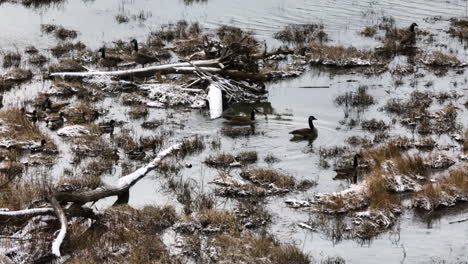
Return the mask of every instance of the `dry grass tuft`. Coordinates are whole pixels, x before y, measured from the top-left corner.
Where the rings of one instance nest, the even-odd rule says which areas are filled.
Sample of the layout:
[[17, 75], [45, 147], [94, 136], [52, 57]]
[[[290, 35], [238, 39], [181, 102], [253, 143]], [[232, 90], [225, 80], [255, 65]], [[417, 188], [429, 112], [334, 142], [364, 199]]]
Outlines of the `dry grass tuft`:
[[48, 142], [50, 141], [47, 136], [42, 133], [38, 127], [37, 127], [30, 121], [24, 116], [21, 110], [13, 108], [14, 109], [0, 110], [0, 119], [4, 122], [0, 131], [0, 138], [11, 139], [19, 141], [26, 141], [30, 140], [37, 141], [44, 139]]
[[21, 62], [21, 55], [18, 51], [14, 52], [10, 51], [3, 54], [3, 66], [4, 68], [15, 67], [19, 67]]
[[198, 215], [198, 220], [202, 226], [202, 227], [207, 228], [214, 229], [218, 229], [224, 232], [231, 233], [236, 233], [240, 231], [239, 221], [237, 217], [233, 214], [227, 211], [212, 209], [202, 209]]
[[367, 93], [368, 87], [366, 86], [360, 86], [357, 90], [357, 92], [346, 92], [345, 94], [337, 96], [334, 100], [336, 104], [340, 106], [363, 107], [368, 107], [376, 103], [375, 99], [369, 94]]
[[384, 209], [390, 209], [398, 207], [400, 205], [400, 201], [398, 197], [394, 194], [392, 194], [387, 191], [385, 179], [381, 175], [375, 174], [368, 178], [367, 185], [367, 195], [369, 196], [370, 204], [370, 208], [383, 210]]
[[241, 175], [242, 177], [261, 185], [266, 185], [273, 184], [280, 188], [293, 188], [296, 186], [296, 182], [295, 178], [285, 173], [278, 170], [269, 169], [263, 168], [258, 168], [256, 169], [252, 169], [242, 172]]
[[290, 24], [292, 25], [287, 25], [284, 29], [274, 34], [274, 38], [284, 42], [300, 44], [309, 42], [317, 40], [320, 42], [327, 41], [329, 36], [323, 31], [324, 27], [323, 24]]
[[380, 63], [372, 51], [363, 50], [359, 50], [355, 48], [351, 47], [337, 46], [332, 46], [320, 44], [315, 42], [311, 42], [306, 46], [304, 48], [305, 53], [311, 58], [313, 62], [326, 65], [340, 67], [365, 66], [369, 66], [373, 64], [380, 64]]

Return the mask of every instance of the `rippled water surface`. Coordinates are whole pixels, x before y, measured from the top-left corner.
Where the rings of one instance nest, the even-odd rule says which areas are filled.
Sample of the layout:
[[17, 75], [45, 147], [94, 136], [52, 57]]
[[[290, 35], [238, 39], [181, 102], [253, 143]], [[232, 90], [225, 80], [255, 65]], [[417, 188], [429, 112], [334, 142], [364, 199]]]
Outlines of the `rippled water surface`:
[[[340, 190], [347, 187], [349, 183], [332, 180], [334, 172], [319, 168], [318, 149], [324, 146], [344, 145], [347, 137], [354, 135], [368, 135], [359, 129], [345, 129], [338, 123], [344, 116], [343, 110], [335, 105], [333, 100], [338, 94], [355, 89], [360, 85], [369, 85], [369, 92], [378, 100], [378, 105], [372, 107], [363, 114], [362, 118], [379, 118], [390, 122], [392, 118], [377, 110], [389, 95], [404, 96], [413, 89], [405, 86], [396, 88], [392, 77], [387, 74], [377, 77], [365, 77], [361, 75], [343, 74], [338, 75], [314, 69], [310, 69], [299, 78], [268, 84], [268, 101], [276, 113], [290, 113], [289, 120], [276, 120], [270, 115], [267, 120], [260, 116], [257, 129], [261, 135], [235, 140], [223, 138], [221, 152], [258, 151], [261, 160], [258, 166], [267, 166], [262, 160], [270, 151], [282, 160], [272, 167], [283, 169], [299, 179], [318, 180], [319, 185], [304, 193], [296, 193], [268, 199], [268, 207], [274, 215], [272, 231], [284, 241], [294, 241], [302, 248], [317, 258], [340, 255], [350, 263], [427, 263], [434, 257], [451, 260], [468, 260], [468, 223], [448, 224], [452, 221], [468, 217], [467, 206], [442, 211], [435, 219], [415, 214], [409, 208], [403, 215], [399, 224], [400, 232], [385, 233], [369, 243], [361, 244], [355, 241], [343, 241], [335, 244], [323, 235], [299, 229], [296, 224], [309, 218], [309, 213], [287, 208], [282, 201], [287, 198], [306, 198], [316, 192]], [[50, 37], [41, 34], [39, 25], [44, 23], [59, 24], [79, 31], [79, 40], [94, 48], [118, 39], [144, 38], [151, 30], [156, 29], [161, 25], [182, 19], [200, 22], [205, 28], [213, 28], [223, 24], [233, 25], [253, 31], [261, 41], [265, 39], [270, 47], [280, 45], [271, 35], [289, 23], [322, 23], [333, 42], [347, 46], [368, 47], [376, 45], [375, 40], [363, 39], [356, 32], [366, 26], [375, 24], [384, 16], [393, 16], [399, 26], [417, 22], [421, 28], [428, 28], [437, 33], [447, 29], [447, 18], [467, 16], [467, 2], [454, 0], [444, 1], [420, 0], [416, 1], [290, 0], [213, 0], [190, 4], [175, 0], [146, 1], [142, 0], [126, 1], [105, 0], [85, 1], [70, 0], [54, 6], [36, 9], [6, 3], [0, 5], [0, 45], [1, 49], [23, 48], [30, 43], [41, 49], [50, 48], [56, 41]], [[174, 203], [174, 196], [164, 192], [156, 173], [140, 182], [132, 189], [130, 203], [135, 206]], [[197, 111], [182, 113], [174, 111], [174, 115], [185, 123], [185, 129], [174, 128], [175, 133], [181, 136], [194, 133], [209, 135], [219, 133], [223, 120], [211, 121], [204, 113]], [[207, 183], [218, 174], [200, 163], [213, 152], [208, 149], [199, 155], [190, 158], [185, 162], [194, 164], [193, 168], [184, 170], [183, 177], [192, 178], [197, 185], [209, 190], [214, 187]], [[314, 115], [318, 120], [319, 137], [311, 146], [305, 142], [291, 143], [288, 132], [294, 129], [307, 126], [306, 120], [309, 115]], [[424, 80], [434, 82], [433, 88], [424, 88], [422, 83], [415, 89], [454, 90], [453, 82], [465, 83], [455, 88], [467, 96], [466, 76], [450, 73], [442, 78], [427, 73]], [[18, 98], [29, 99], [48, 86], [47, 82], [33, 82], [9, 93], [6, 97], [10, 106], [17, 104]], [[115, 107], [112, 100], [106, 100], [101, 104], [110, 110], [109, 117], [130, 122], [125, 126], [135, 128], [137, 136], [151, 133], [140, 128], [141, 121], [128, 120], [125, 109]], [[115, 19], [116, 14], [136, 15], [145, 12], [146, 21], [131, 20], [124, 24], [118, 24]], [[466, 53], [455, 40], [450, 40], [449, 46], [455, 47], [455, 53], [461, 60], [466, 61]], [[166, 112], [152, 108], [148, 119], [165, 117]], [[411, 135], [410, 131], [397, 127], [391, 130], [390, 135]], [[467, 110], [460, 106], [459, 118], [461, 123], [467, 125]], [[427, 17], [441, 16], [442, 21], [438, 23], [428, 23]], [[321, 89], [305, 89], [301, 86], [329, 86]], [[67, 161], [66, 153], [61, 159]]]

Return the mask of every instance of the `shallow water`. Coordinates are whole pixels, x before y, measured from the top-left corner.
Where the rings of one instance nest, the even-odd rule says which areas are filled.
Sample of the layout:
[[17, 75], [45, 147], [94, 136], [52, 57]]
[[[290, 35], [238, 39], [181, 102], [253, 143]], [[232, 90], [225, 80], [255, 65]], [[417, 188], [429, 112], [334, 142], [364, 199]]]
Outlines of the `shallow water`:
[[[332, 180], [334, 172], [319, 167], [318, 148], [345, 144], [345, 139], [353, 135], [372, 135], [358, 128], [348, 129], [339, 125], [345, 113], [332, 102], [338, 94], [356, 89], [360, 85], [369, 85], [369, 91], [379, 102], [361, 114], [363, 119], [372, 118], [383, 119], [389, 124], [392, 118], [377, 110], [389, 96], [403, 97], [413, 90], [448, 91], [455, 89], [466, 96], [468, 86], [464, 76], [450, 72], [442, 79], [428, 72], [416, 88], [409, 88], [410, 77], [403, 78], [404, 84], [400, 87], [395, 87], [393, 78], [388, 74], [377, 77], [367, 77], [357, 74], [335, 74], [311, 68], [299, 78], [268, 84], [268, 100], [276, 113], [289, 113], [288, 120], [276, 120], [270, 115], [267, 120], [260, 116], [257, 129], [261, 134], [245, 139], [234, 139], [222, 138], [221, 152], [235, 153], [247, 150], [258, 150], [260, 160], [257, 165], [261, 167], [267, 166], [263, 159], [270, 151], [282, 160], [272, 166], [284, 170], [300, 179], [318, 180], [319, 185], [304, 193], [293, 193], [283, 197], [268, 198], [268, 207], [274, 215], [272, 230], [280, 239], [290, 242], [292, 238], [299, 246], [319, 260], [323, 257], [338, 255], [346, 259], [347, 263], [428, 263], [433, 256], [452, 261], [461, 260], [468, 261], [468, 223], [448, 224], [452, 221], [468, 217], [467, 206], [442, 211], [440, 216], [429, 225], [411, 210], [406, 210], [401, 219], [399, 234], [386, 232], [368, 244], [362, 245], [354, 241], [343, 241], [336, 244], [321, 234], [306, 231], [296, 226], [297, 222], [308, 220], [309, 213], [287, 208], [282, 201], [287, 198], [307, 198], [314, 193], [339, 190], [347, 187], [349, 183]], [[398, 25], [407, 25], [415, 21], [422, 29], [427, 28], [442, 34], [435, 38], [444, 39], [447, 22], [427, 23], [424, 19], [440, 15], [443, 20], [468, 15], [467, 1], [344, 1], [322, 0], [318, 1], [290, 0], [229, 1], [215, 0], [187, 5], [182, 1], [167, 0], [155, 1], [142, 0], [126, 1], [100, 0], [96, 1], [66, 1], [62, 4], [48, 8], [34, 9], [11, 4], [0, 4], [0, 46], [3, 50], [17, 48], [21, 51], [26, 45], [33, 44], [40, 49], [48, 49], [56, 43], [55, 39], [40, 32], [40, 23], [58, 24], [80, 31], [79, 39], [93, 49], [117, 39], [144, 38], [149, 32], [163, 24], [183, 19], [199, 22], [208, 29], [223, 24], [235, 25], [253, 31], [260, 40], [266, 39], [270, 47], [282, 44], [272, 39], [272, 34], [290, 23], [322, 23], [333, 42], [347, 46], [368, 47], [376, 45], [376, 41], [362, 38], [356, 32], [379, 21], [384, 15], [394, 17]], [[177, 204], [172, 194], [164, 192], [161, 181], [154, 171], [151, 176], [141, 181], [131, 190], [130, 204], [138, 207], [150, 204]], [[171, 120], [184, 120], [185, 129], [173, 128], [177, 138], [192, 134], [212, 135], [220, 132], [223, 120], [210, 121], [206, 114], [196, 111], [186, 113], [168, 110], [175, 115]], [[183, 170], [182, 174], [185, 179], [192, 179], [200, 189], [211, 190], [214, 186], [207, 183], [218, 175], [215, 170], [206, 167], [200, 162], [214, 152], [209, 149], [184, 161], [193, 164], [193, 168]], [[315, 115], [320, 137], [310, 146], [305, 142], [291, 143], [288, 132], [294, 129], [307, 126], [308, 115]], [[129, 122], [123, 127], [134, 128], [136, 138], [152, 132], [140, 128], [141, 121], [128, 120], [125, 107], [116, 107], [112, 98], [96, 105], [111, 109], [107, 117]], [[48, 83], [34, 81], [6, 94], [7, 106], [15, 106], [18, 102], [18, 96], [23, 100], [31, 99], [39, 92], [48, 87]], [[131, 20], [125, 24], [117, 24], [115, 16], [122, 13], [130, 16], [139, 14], [143, 10], [147, 17], [146, 21]], [[459, 59], [466, 62], [466, 53], [456, 40], [451, 39], [447, 44], [454, 49]], [[151, 109], [147, 120], [166, 118], [167, 111]], [[390, 132], [391, 135], [407, 135], [412, 136], [411, 132], [396, 125]], [[460, 105], [459, 121], [467, 126], [467, 110]], [[322, 89], [305, 89], [300, 86], [330, 86]], [[426, 81], [433, 81], [434, 85], [428, 88], [423, 86]], [[422, 48], [436, 48], [431, 44], [421, 43]], [[439, 142], [451, 143], [446, 137], [441, 137]], [[67, 162], [70, 158], [65, 153], [60, 159]], [[435, 102], [435, 108], [442, 108]]]

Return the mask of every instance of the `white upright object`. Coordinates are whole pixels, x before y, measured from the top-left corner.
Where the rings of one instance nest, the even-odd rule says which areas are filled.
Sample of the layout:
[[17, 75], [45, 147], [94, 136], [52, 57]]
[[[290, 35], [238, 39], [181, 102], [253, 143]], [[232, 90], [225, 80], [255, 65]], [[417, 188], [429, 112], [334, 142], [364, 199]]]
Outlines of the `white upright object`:
[[208, 99], [210, 110], [210, 115], [211, 119], [215, 119], [221, 117], [223, 111], [222, 102], [222, 93], [221, 89], [214, 84], [213, 83], [207, 88], [209, 88], [208, 95]]

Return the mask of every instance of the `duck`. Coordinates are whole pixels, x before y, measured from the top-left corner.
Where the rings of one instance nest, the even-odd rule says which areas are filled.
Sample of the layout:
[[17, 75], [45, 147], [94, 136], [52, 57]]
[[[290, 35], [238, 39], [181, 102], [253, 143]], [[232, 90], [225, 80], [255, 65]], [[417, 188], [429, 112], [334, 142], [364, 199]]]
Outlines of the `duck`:
[[55, 113], [59, 112], [62, 108], [68, 105], [70, 104], [68, 102], [64, 103], [58, 103], [56, 104], [52, 102], [48, 97], [45, 102], [45, 109], [47, 113]]
[[24, 107], [20, 109], [22, 113], [25, 117], [26, 118], [30, 120], [33, 124], [37, 122], [38, 118], [37, 117], [37, 112], [38, 111], [34, 110], [31, 112], [27, 112], [25, 108]]
[[142, 146], [141, 146], [137, 149], [139, 150], [135, 150], [128, 152], [127, 153], [128, 157], [133, 160], [139, 160], [143, 159], [146, 155]]
[[353, 178], [353, 181], [356, 185], [357, 181], [357, 172], [359, 164], [359, 159], [363, 158], [362, 157], [362, 155], [358, 153], [357, 153], [353, 156], [353, 160], [352, 167], [346, 166], [344, 166], [340, 168], [335, 168], [335, 172], [338, 174], [334, 177], [334, 179], [338, 179], [349, 178], [352, 174]]
[[113, 135], [115, 124], [115, 119], [114, 121], [113, 119], [108, 122], [104, 122], [99, 124], [99, 127], [102, 133], [110, 133], [108, 134]]
[[106, 50], [104, 46], [97, 51], [101, 53], [101, 57], [99, 62], [101, 66], [108, 68], [118, 67], [117, 66], [118, 64], [123, 61], [121, 58], [112, 56], [106, 56]]
[[60, 112], [59, 115], [49, 115], [45, 120], [47, 124], [46, 126], [53, 130], [58, 128], [62, 126], [64, 123], [64, 116], [65, 116], [64, 112]]
[[318, 120], [313, 116], [309, 116], [308, 120], [309, 126], [309, 128], [305, 128], [294, 130], [290, 132], [294, 137], [295, 138], [313, 139], [317, 138], [318, 134], [317, 128], [314, 126], [313, 121], [316, 120]]
[[33, 153], [42, 152], [44, 149], [47, 143], [48, 142], [44, 139], [43, 138], [40, 142], [40, 144], [33, 146], [30, 148], [31, 153]]
[[141, 64], [143, 68], [147, 63], [160, 62], [160, 61], [158, 58], [145, 53], [140, 50], [139, 51], [138, 42], [136, 39], [132, 39], [129, 43], [133, 44], [133, 58], [132, 58], [137, 64]]
[[119, 154], [119, 150], [116, 148], [111, 151], [107, 151], [109, 152], [104, 153], [104, 156], [108, 159], [116, 161], [118, 161], [120, 158], [118, 152]]
[[228, 120], [226, 123], [233, 126], [237, 126], [252, 125], [255, 123], [255, 112], [258, 112], [258, 110], [256, 110], [255, 108], [251, 110], [250, 117], [246, 116], [228, 115], [223, 116], [224, 119]]

